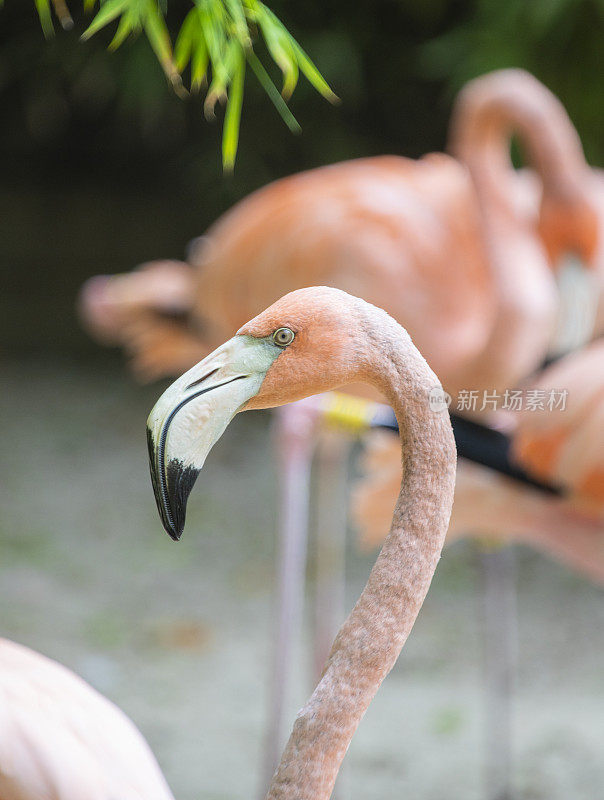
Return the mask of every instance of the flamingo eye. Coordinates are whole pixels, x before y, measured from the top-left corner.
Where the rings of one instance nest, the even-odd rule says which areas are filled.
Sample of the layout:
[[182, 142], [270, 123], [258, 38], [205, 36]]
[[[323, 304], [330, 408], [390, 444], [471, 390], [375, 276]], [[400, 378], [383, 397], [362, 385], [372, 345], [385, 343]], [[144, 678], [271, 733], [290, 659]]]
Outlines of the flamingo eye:
[[294, 332], [290, 329], [286, 327], [277, 329], [273, 334], [272, 339], [276, 345], [283, 348], [286, 347], [292, 343], [295, 337]]

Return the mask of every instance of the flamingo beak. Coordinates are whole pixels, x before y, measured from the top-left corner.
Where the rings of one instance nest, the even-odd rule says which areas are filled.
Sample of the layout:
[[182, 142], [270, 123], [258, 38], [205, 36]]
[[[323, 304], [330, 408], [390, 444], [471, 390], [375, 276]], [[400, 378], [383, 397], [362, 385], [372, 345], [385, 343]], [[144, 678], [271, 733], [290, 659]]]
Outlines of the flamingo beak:
[[175, 381], [161, 396], [150, 413], [147, 423], [147, 435], [152, 483], [160, 516], [167, 533], [175, 540], [179, 539], [184, 528], [187, 499], [210, 450], [223, 433], [231, 420], [258, 392], [267, 371], [281, 351], [268, 340], [248, 336], [236, 335]]

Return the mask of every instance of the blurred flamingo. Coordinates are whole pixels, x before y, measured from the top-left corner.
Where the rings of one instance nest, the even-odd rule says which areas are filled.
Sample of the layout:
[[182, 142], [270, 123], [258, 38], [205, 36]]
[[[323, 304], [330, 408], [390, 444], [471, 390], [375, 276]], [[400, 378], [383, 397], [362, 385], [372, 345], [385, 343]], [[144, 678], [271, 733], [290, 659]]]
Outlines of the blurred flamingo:
[[[561, 497], [548, 495], [463, 460], [459, 465], [454, 509], [448, 536], [449, 540], [464, 536], [525, 542], [578, 570], [596, 582], [604, 584], [604, 341], [596, 341], [584, 349], [562, 358], [525, 385], [524, 397], [532, 393], [542, 399], [534, 409], [516, 412], [506, 422], [512, 437], [512, 456], [526, 471], [537, 479], [565, 489]], [[363, 546], [372, 547], [380, 545], [379, 527], [393, 506], [400, 469], [395, 457], [396, 443], [391, 435], [382, 433], [370, 443], [365, 463], [365, 476], [358, 484], [353, 495], [352, 508]], [[566, 391], [565, 403], [549, 408], [547, 397], [552, 389]]]
[[0, 797], [4, 800], [148, 800], [174, 800], [153, 755], [142, 735], [124, 713], [65, 667], [25, 647], [0, 638]]
[[[512, 452], [517, 462], [539, 479], [570, 489], [570, 500], [578, 513], [598, 518], [604, 527], [604, 340], [598, 340], [587, 347], [554, 363], [531, 382], [531, 388], [545, 396], [555, 387], [567, 389], [568, 394], [565, 406], [549, 408], [547, 402], [533, 410], [522, 410], [517, 419]], [[604, 548], [599, 554], [599, 558], [604, 558]]]
[[[92, 278], [83, 289], [80, 300], [81, 317], [94, 337], [126, 347], [137, 375], [145, 381], [185, 369], [261, 308], [289, 290], [314, 283], [341, 287], [387, 309], [408, 330], [451, 394], [462, 388], [497, 388], [514, 385], [541, 363], [552, 341], [559, 305], [553, 270], [567, 253], [573, 253], [604, 277], [604, 245], [598, 229], [604, 230], [604, 182], [586, 165], [577, 133], [559, 101], [531, 75], [518, 70], [507, 70], [482, 77], [465, 86], [455, 105], [451, 130], [452, 157], [433, 153], [417, 161], [391, 155], [340, 163], [279, 180], [249, 196], [220, 218], [190, 249], [191, 267], [175, 261], [155, 261], [128, 275]], [[509, 142], [515, 132], [534, 170], [517, 173], [510, 164]], [[604, 328], [604, 311], [598, 323]]]

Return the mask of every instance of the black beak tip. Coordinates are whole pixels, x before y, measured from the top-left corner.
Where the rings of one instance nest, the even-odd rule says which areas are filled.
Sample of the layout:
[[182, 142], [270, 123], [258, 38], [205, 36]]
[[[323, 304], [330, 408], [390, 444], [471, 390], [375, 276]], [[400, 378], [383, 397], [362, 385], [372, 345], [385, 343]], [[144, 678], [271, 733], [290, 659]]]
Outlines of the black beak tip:
[[166, 531], [173, 541], [177, 542], [180, 541], [182, 534], [182, 529], [178, 531], [168, 523], [164, 522], [164, 526]]
[[162, 516], [167, 532], [176, 541], [180, 540], [185, 524], [187, 500], [200, 471], [192, 466], [185, 466], [181, 460], [173, 459], [167, 464], [166, 475], [167, 503]]
[[170, 460], [164, 474], [162, 474], [152, 432], [147, 428], [147, 436], [151, 479], [158, 510], [163, 526], [170, 537], [175, 541], [179, 541], [184, 531], [187, 500], [200, 470], [190, 466], [185, 466], [182, 461], [175, 459]]

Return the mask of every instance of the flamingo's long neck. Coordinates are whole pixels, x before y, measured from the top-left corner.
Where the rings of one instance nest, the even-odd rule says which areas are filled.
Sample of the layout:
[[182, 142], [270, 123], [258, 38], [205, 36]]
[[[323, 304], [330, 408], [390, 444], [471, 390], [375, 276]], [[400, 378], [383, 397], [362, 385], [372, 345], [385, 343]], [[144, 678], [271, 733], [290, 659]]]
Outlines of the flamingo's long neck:
[[428, 399], [429, 389], [439, 385], [435, 376], [413, 346], [406, 332], [388, 318], [385, 328], [369, 334], [367, 378], [387, 396], [397, 415], [401, 432], [404, 467], [404, 480], [393, 517], [391, 529], [362, 594], [337, 636], [322, 677], [310, 699], [298, 714], [293, 730], [267, 795], [268, 800], [329, 800], [340, 765], [356, 729], [379, 686], [394, 664], [411, 630], [428, 589], [442, 549], [452, 506], [455, 470], [455, 446], [447, 412], [431, 412]]
[[492, 202], [498, 200], [503, 204], [509, 204], [514, 172], [510, 159], [510, 141], [513, 134], [517, 134], [531, 164], [537, 171], [543, 186], [544, 193], [568, 197], [569, 193], [580, 190], [587, 169], [579, 137], [563, 106], [551, 92], [532, 76], [519, 70], [506, 70], [474, 80], [460, 93], [452, 116], [450, 146], [452, 153], [468, 166], [479, 191]]
[[480, 388], [499, 391], [511, 387], [537, 367], [546, 354], [553, 335], [558, 305], [558, 293], [546, 250], [537, 229], [536, 210], [527, 201], [526, 187], [520, 183], [510, 159], [510, 141], [513, 134], [517, 134], [531, 164], [537, 172], [542, 186], [542, 199], [568, 212], [584, 204], [587, 167], [579, 138], [562, 105], [550, 91], [530, 75], [519, 70], [506, 70], [472, 81], [460, 94], [452, 117], [450, 147], [453, 154], [468, 167], [479, 205], [485, 252], [496, 286], [498, 309], [489, 338], [475, 361], [461, 374], [454, 390]]

